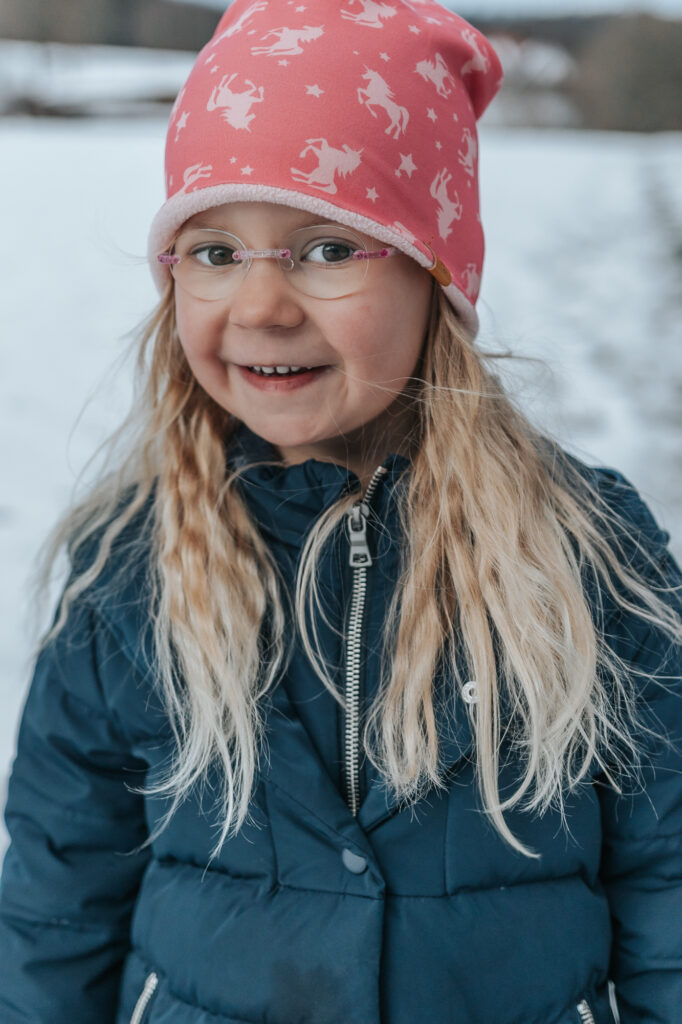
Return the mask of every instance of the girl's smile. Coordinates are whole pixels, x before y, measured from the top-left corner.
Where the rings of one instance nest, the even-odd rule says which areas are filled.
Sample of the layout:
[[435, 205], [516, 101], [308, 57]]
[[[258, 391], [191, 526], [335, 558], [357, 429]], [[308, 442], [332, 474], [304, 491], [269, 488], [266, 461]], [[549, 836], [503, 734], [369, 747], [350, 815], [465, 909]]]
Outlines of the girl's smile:
[[243, 377], [248, 383], [261, 390], [273, 392], [286, 392], [303, 387], [319, 380], [332, 367], [326, 366], [321, 366], [308, 369], [301, 369], [294, 373], [282, 373], [275, 369], [272, 373], [257, 372], [251, 367], [239, 367]]

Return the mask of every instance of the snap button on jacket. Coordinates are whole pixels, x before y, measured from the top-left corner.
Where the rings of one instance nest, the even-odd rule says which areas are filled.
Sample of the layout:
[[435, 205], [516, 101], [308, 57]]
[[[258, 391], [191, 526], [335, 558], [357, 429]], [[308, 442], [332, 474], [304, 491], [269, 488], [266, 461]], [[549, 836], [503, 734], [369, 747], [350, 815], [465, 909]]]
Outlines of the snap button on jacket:
[[[262, 760], [248, 825], [208, 864], [218, 831], [209, 791], [186, 800], [150, 848], [131, 854], [160, 819], [168, 803], [130, 791], [154, 778], [172, 749], [172, 734], [149, 680], [144, 583], [150, 568], [141, 563], [114, 604], [100, 600], [97, 582], [72, 609], [66, 628], [38, 658], [23, 713], [5, 810], [10, 838], [0, 888], [0, 1021], [4, 1024], [431, 1024], [603, 1024], [615, 1020], [612, 1007], [617, 997], [621, 1024], [682, 1024], [682, 760], [680, 751], [660, 747], [645, 771], [646, 791], [619, 797], [594, 775], [566, 800], [567, 830], [555, 814], [508, 813], [511, 831], [542, 855], [534, 861], [507, 846], [482, 813], [475, 785], [470, 705], [476, 698], [475, 679], [455, 693], [443, 677], [433, 681], [449, 789], [429, 792], [414, 808], [401, 811], [361, 750], [352, 785], [358, 813], [351, 811], [344, 715], [298, 648], [283, 678], [268, 696], [267, 759]], [[340, 466], [312, 459], [294, 466], [252, 467], [239, 486], [289, 585], [311, 524], [343, 493], [361, 489], [357, 476]], [[397, 577], [400, 548], [397, 504], [405, 458], [391, 454], [368, 505], [367, 540], [371, 555], [360, 638], [360, 715], [376, 693], [383, 624]], [[614, 611], [610, 643], [648, 673], [665, 664], [668, 690], [642, 683], [642, 699], [673, 738], [682, 735], [681, 658], [655, 628]], [[344, 635], [353, 583], [347, 531], [339, 530], [323, 559], [319, 584], [334, 631], [320, 621], [318, 629], [329, 664], [344, 666]], [[673, 582], [682, 583], [682, 573], [667, 549], [668, 536], [621, 473], [588, 467], [607, 501], [625, 513]], [[242, 426], [225, 454], [236, 462], [274, 457], [272, 447]]]

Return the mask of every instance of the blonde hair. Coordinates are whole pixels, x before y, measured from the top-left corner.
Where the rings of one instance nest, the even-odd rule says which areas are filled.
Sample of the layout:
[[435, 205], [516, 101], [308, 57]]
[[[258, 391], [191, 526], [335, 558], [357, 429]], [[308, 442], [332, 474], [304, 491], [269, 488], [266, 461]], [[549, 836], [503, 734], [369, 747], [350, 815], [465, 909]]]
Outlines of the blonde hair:
[[[380, 684], [363, 731], [367, 756], [384, 776], [402, 807], [414, 803], [432, 786], [446, 788], [444, 767], [440, 764], [433, 691], [439, 659], [445, 658], [453, 708], [465, 678], [478, 681], [478, 701], [470, 706], [475, 771], [482, 807], [505, 840], [523, 855], [538, 856], [511, 833], [503, 813], [514, 806], [543, 814], [551, 806], [564, 816], [564, 796], [596, 765], [619, 793], [624, 779], [638, 777], [642, 736], [651, 731], [637, 716], [636, 666], [625, 663], [606, 643], [600, 587], [596, 609], [588, 602], [585, 579], [597, 581], [620, 607], [657, 627], [676, 644], [682, 642], [682, 619], [662, 595], [668, 593], [658, 561], [554, 440], [539, 432], [513, 403], [490, 364], [510, 356], [477, 348], [439, 287], [435, 289], [420, 365], [404, 396], [415, 406], [414, 449], [399, 510], [403, 538], [400, 576], [388, 610]], [[149, 557], [149, 628], [153, 631], [154, 657], [148, 668], [171, 723], [176, 748], [162, 777], [137, 792], [170, 796], [170, 807], [145, 846], [161, 831], [194, 785], [203, 786], [210, 766], [218, 766], [220, 835], [212, 856], [250, 819], [249, 805], [264, 738], [263, 695], [282, 678], [293, 649], [285, 644], [285, 591], [278, 568], [238, 489], [242, 468], [226, 467], [225, 448], [238, 422], [203, 391], [190, 372], [176, 329], [171, 283], [137, 338], [137, 384], [129, 416], [104, 444], [111, 462], [117, 443], [123, 454], [57, 522], [40, 550], [34, 575], [35, 608], [44, 597], [57, 555], [66, 547], [73, 567], [52, 626], [36, 649], [43, 649], [64, 626], [72, 603], [99, 578], [100, 601], [115, 589], [141, 557]], [[359, 495], [345, 494], [315, 522], [305, 542], [296, 581], [293, 612], [301, 642], [322, 683], [345, 709], [318, 645], [314, 612], [320, 612], [316, 567], [326, 543]], [[498, 783], [502, 742], [508, 742], [522, 770], [518, 788], [502, 801]], [[617, 537], [634, 546], [638, 558], [629, 561]], [[145, 528], [125, 531], [142, 514]], [[261, 630], [267, 622], [270, 645], [265, 648]], [[454, 638], [459, 637], [464, 659], [456, 656]], [[512, 711], [504, 718], [501, 699]]]

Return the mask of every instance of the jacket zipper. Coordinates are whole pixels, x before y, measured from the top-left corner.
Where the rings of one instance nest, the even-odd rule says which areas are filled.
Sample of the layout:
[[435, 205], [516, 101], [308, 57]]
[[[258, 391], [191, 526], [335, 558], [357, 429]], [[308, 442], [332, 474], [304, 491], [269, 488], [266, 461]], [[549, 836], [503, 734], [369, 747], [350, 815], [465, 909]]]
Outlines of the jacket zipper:
[[[361, 634], [367, 584], [367, 569], [373, 564], [367, 541], [367, 525], [369, 513], [369, 503], [381, 477], [387, 473], [385, 466], [379, 466], [373, 475], [363, 497], [354, 503], [347, 516], [350, 545], [349, 564], [353, 569], [352, 595], [347, 637], [345, 697], [346, 701], [345, 770], [346, 800], [354, 817], [357, 816], [359, 801], [359, 703], [361, 656]], [[582, 999], [576, 1006], [582, 1024], [597, 1024], [587, 1000]], [[137, 1020], [130, 1024], [140, 1024]]]
[[577, 1010], [581, 1020], [582, 1024], [596, 1024], [592, 1011], [587, 1001], [584, 999], [577, 1004]]
[[383, 466], [379, 466], [373, 475], [362, 498], [355, 502], [347, 517], [350, 544], [349, 563], [353, 570], [352, 594], [347, 636], [345, 692], [346, 706], [345, 755], [345, 777], [346, 799], [353, 816], [357, 816], [359, 805], [359, 710], [361, 655], [361, 635], [367, 584], [367, 569], [373, 564], [367, 541], [367, 523], [369, 512], [369, 503], [380, 479], [389, 471]]
[[146, 978], [143, 989], [137, 1001], [129, 1024], [142, 1024], [146, 1009], [158, 985], [158, 975], [153, 970]]

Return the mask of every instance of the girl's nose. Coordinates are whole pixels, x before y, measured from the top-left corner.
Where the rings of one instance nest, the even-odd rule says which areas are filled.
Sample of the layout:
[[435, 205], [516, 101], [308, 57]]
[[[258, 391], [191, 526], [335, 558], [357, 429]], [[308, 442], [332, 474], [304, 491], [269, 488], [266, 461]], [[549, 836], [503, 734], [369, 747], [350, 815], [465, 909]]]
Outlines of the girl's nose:
[[249, 268], [242, 276], [230, 300], [230, 318], [233, 322], [253, 326], [261, 326], [269, 321], [291, 325], [300, 321], [302, 313], [300, 302], [300, 295], [287, 278], [287, 274], [279, 266], [276, 258], [259, 258], [251, 260]]

